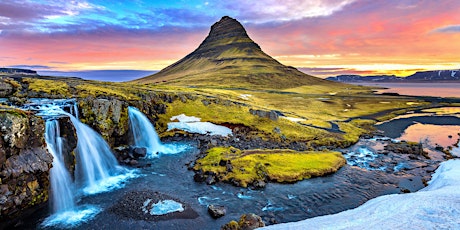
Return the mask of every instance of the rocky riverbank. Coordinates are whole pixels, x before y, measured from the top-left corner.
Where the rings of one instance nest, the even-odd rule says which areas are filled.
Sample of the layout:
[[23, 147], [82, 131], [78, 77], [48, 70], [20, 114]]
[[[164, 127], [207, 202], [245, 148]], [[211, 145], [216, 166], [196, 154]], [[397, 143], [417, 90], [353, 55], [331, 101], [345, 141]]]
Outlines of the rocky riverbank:
[[52, 156], [47, 150], [44, 138], [44, 122], [41, 118], [19, 110], [13, 109], [7, 110], [0, 110], [0, 133], [2, 138], [0, 140], [0, 208], [1, 214], [0, 221], [6, 221], [16, 217], [26, 210], [39, 205], [46, 203], [49, 195], [49, 171], [52, 166]]

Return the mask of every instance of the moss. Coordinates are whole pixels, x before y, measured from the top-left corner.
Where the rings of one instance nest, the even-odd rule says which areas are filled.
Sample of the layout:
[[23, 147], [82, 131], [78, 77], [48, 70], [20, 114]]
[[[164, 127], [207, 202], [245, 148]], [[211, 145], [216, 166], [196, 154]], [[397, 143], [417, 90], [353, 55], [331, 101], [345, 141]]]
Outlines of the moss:
[[37, 92], [42, 92], [53, 95], [70, 96], [69, 89], [69, 87], [66, 82], [63, 81], [53, 80], [35, 79], [31, 78], [24, 78], [22, 82], [30, 84], [29, 85], [29, 90], [31, 90]]
[[[300, 140], [298, 141], [311, 140], [320, 137], [324, 137], [328, 135], [328, 132], [317, 128], [309, 127], [283, 119], [278, 119], [276, 122], [267, 118], [262, 118], [249, 113], [249, 108], [241, 105], [212, 103], [204, 105], [200, 99], [194, 101], [188, 100], [186, 104], [178, 100], [168, 105], [166, 114], [159, 115], [159, 124], [157, 128], [159, 128], [160, 132], [164, 132], [166, 128], [166, 124], [171, 121], [169, 119], [173, 116], [184, 114], [188, 116], [195, 116], [201, 118], [201, 121], [206, 121], [218, 124], [223, 124], [227, 123], [249, 127], [254, 130], [253, 134], [257, 135], [263, 138], [268, 137], [281, 140], [282, 136], [283, 136], [291, 141]], [[282, 131], [280, 133], [275, 131], [276, 128]]]
[[15, 88], [20, 89], [22, 89], [22, 85], [18, 82], [13, 79], [9, 78], [4, 79], [5, 82], [10, 84], [11, 85]]
[[104, 85], [105, 84], [92, 84], [84, 83], [86, 84], [81, 84], [76, 86], [75, 88], [79, 91], [79, 96], [83, 97], [90, 96], [98, 97], [99, 96], [113, 96], [118, 97], [122, 99], [129, 100], [139, 100], [140, 98], [136, 95], [134, 93], [130, 92], [130, 87], [122, 87], [122, 85], [110, 84], [108, 83]]
[[[335, 172], [347, 162], [345, 160], [340, 152], [327, 151], [323, 152], [299, 152], [291, 150], [247, 150], [243, 151], [232, 147], [216, 147], [209, 150], [204, 158], [197, 160], [194, 169], [206, 172], [215, 172], [220, 180], [228, 182], [237, 182], [240, 186], [245, 187], [258, 180], [266, 180], [278, 182], [285, 182], [289, 183], [318, 176], [321, 176]], [[229, 172], [226, 166], [219, 163], [226, 162], [232, 166], [233, 170]]]

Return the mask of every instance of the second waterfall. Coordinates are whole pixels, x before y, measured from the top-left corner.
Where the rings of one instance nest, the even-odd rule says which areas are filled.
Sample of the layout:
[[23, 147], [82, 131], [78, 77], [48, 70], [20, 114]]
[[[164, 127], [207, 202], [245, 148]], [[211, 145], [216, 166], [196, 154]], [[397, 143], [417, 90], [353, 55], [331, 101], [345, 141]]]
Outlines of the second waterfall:
[[155, 158], [159, 156], [159, 154], [172, 154], [181, 152], [185, 150], [187, 146], [181, 145], [165, 144], [161, 143], [160, 139], [154, 127], [148, 118], [141, 112], [137, 108], [133, 107], [128, 107], [128, 111], [130, 126], [133, 137], [133, 145], [137, 147], [143, 147], [147, 149], [147, 153], [146, 158]]

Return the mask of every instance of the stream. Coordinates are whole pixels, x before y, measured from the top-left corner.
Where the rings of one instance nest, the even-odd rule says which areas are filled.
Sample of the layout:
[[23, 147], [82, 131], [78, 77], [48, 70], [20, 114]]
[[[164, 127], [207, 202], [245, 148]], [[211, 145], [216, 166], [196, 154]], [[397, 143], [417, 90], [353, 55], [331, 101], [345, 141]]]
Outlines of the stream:
[[[420, 156], [413, 157], [406, 154], [385, 153], [384, 146], [389, 143], [396, 143], [402, 140], [385, 137], [364, 139], [349, 148], [341, 150], [349, 163], [333, 175], [305, 180], [291, 184], [268, 183], [263, 190], [254, 190], [236, 187], [223, 183], [209, 185], [193, 182], [194, 172], [187, 169], [187, 164], [193, 161], [198, 154], [197, 142], [192, 140], [187, 142], [165, 143], [165, 145], [182, 147], [183, 151], [175, 154], [161, 154], [157, 157], [140, 159], [138, 169], [125, 166], [128, 170], [135, 169], [136, 175], [127, 180], [119, 182], [117, 189], [101, 193], [79, 196], [76, 204], [82, 207], [89, 206], [95, 207], [101, 212], [79, 224], [77, 229], [217, 229], [232, 220], [238, 220], [241, 215], [247, 213], [254, 213], [260, 216], [267, 225], [296, 221], [318, 216], [336, 213], [360, 206], [368, 200], [382, 195], [407, 192], [414, 192], [424, 187], [423, 183], [436, 168], [439, 163], [444, 160], [442, 154], [436, 151], [430, 152], [431, 160]], [[44, 207], [27, 218], [23, 219], [17, 229], [58, 229], [58, 227], [46, 227], [42, 224], [51, 213], [50, 208]], [[145, 207], [152, 200], [167, 200], [180, 205], [179, 209], [184, 211], [169, 213], [162, 216], [152, 216]], [[222, 218], [214, 219], [206, 212], [209, 204], [226, 206], [227, 214]], [[402, 135], [410, 126], [401, 125], [398, 118], [384, 124], [391, 128], [406, 127], [398, 133]], [[452, 132], [459, 132], [458, 127], [449, 123]], [[442, 120], [446, 117], [434, 117], [430, 120]]]

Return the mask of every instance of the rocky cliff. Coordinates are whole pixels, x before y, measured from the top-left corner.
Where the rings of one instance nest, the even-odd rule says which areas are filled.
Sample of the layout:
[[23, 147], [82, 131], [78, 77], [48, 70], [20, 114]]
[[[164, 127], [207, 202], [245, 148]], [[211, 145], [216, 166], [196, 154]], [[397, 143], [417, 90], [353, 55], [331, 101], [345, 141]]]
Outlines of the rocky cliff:
[[9, 110], [7, 111], [0, 111], [0, 133], [2, 138], [0, 140], [0, 209], [1, 213], [0, 220], [5, 220], [17, 216], [24, 210], [43, 203], [48, 200], [49, 175], [49, 171], [52, 166], [52, 155], [47, 151], [44, 137], [45, 129], [44, 122], [41, 118], [16, 110]]

